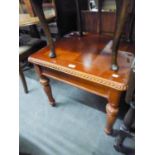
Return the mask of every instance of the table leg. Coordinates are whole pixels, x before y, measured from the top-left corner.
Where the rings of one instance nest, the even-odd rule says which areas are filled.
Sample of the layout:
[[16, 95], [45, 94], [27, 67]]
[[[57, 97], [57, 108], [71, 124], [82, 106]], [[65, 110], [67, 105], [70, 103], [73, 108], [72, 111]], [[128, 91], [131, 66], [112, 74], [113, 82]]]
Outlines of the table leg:
[[106, 120], [106, 125], [105, 130], [104, 128], [105, 133], [110, 134], [112, 133], [112, 129], [117, 117], [117, 115], [119, 111], [119, 107], [121, 92], [113, 90], [112, 89], [109, 93], [108, 103], [106, 107], [107, 116], [105, 117], [107, 117]]
[[49, 79], [46, 77], [42, 75], [41, 76], [41, 71], [39, 66], [35, 65], [34, 67], [36, 72], [39, 76], [40, 78], [40, 82], [43, 87], [44, 91], [48, 98], [49, 102], [50, 105], [55, 106], [56, 106], [55, 99], [53, 97], [51, 88], [49, 83]]
[[44, 77], [42, 77], [41, 79], [40, 77], [40, 82], [43, 87], [46, 94], [48, 98], [49, 102], [52, 106], [56, 106], [55, 101], [53, 97], [51, 88], [49, 83], [49, 79]]

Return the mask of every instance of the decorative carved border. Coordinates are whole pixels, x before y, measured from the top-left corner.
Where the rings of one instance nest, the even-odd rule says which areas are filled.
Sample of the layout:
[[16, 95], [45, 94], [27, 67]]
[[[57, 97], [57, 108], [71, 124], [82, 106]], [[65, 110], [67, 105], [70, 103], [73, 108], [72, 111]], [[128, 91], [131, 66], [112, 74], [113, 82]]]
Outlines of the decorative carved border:
[[84, 79], [92, 82], [97, 83], [101, 85], [103, 85], [111, 88], [116, 89], [120, 91], [125, 91], [127, 89], [127, 85], [123, 84], [122, 84], [118, 82], [113, 81], [98, 77], [97, 76], [86, 73], [72, 69], [65, 67], [52, 63], [51, 63], [41, 60], [36, 59], [32, 57], [29, 57], [29, 61], [32, 63], [45, 67], [58, 71], [69, 74], [70, 75], [76, 76], [76, 77]]

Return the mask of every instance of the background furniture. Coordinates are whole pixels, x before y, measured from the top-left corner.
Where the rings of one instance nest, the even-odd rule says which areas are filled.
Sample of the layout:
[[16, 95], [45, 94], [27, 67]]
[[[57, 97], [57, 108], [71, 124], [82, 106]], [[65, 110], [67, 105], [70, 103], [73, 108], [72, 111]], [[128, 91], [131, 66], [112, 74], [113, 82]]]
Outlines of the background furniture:
[[[82, 16], [83, 30], [87, 32], [97, 33], [98, 29], [97, 31], [98, 13], [97, 11], [82, 10]], [[101, 26], [101, 33], [106, 33], [112, 35], [113, 35], [115, 28], [116, 17], [116, 13], [114, 12], [110, 12], [102, 11], [101, 16], [102, 25]]]
[[[38, 18], [39, 17], [34, 16], [36, 17], [33, 17], [26, 13], [22, 14], [19, 14], [19, 26], [22, 27], [33, 25], [39, 24], [40, 22]], [[49, 23], [53, 21], [55, 18], [55, 14], [54, 12], [52, 16], [48, 14], [45, 15], [47, 20]]]
[[34, 11], [31, 5], [31, 4], [30, 0], [23, 0], [24, 3], [27, 11], [30, 16], [32, 17], [36, 16]]
[[33, 38], [32, 37], [29, 41], [29, 39], [25, 41], [24, 42], [24, 38], [22, 41], [22, 37], [20, 41], [19, 54], [19, 72], [20, 76], [23, 86], [25, 93], [28, 93], [28, 90], [25, 78], [23, 71], [23, 69], [21, 63], [21, 62], [25, 60], [33, 53], [37, 51], [43, 47], [46, 46], [46, 42], [39, 39]]
[[[28, 93], [28, 90], [25, 78], [23, 71], [23, 67], [21, 63], [21, 62], [25, 60], [33, 53], [37, 51], [43, 47], [46, 46], [46, 41], [44, 41], [40, 39], [40, 35], [36, 25], [40, 23], [40, 22], [37, 16], [36, 16], [34, 11], [31, 5], [31, 4], [30, 0], [25, 0], [23, 1], [25, 5], [25, 8], [26, 9], [22, 8], [21, 7], [24, 7], [24, 6], [22, 6], [22, 1], [20, 1], [20, 8], [21, 8], [20, 11], [23, 12], [19, 14], [19, 26], [20, 30], [22, 28], [29, 27], [30, 29], [30, 35], [31, 37], [21, 35], [20, 37], [19, 46], [20, 44], [19, 51], [19, 72], [20, 76], [24, 89], [25, 93]], [[49, 23], [55, 20], [55, 11], [50, 10], [52, 11], [49, 14], [49, 11], [45, 11], [45, 16], [47, 20], [48, 24]]]
[[[22, 9], [19, 10], [21, 10], [19, 16], [19, 23], [20, 31], [26, 27], [29, 27], [30, 33], [31, 36], [35, 38], [40, 38], [40, 36], [37, 26], [40, 22], [34, 11], [32, 7], [31, 2], [30, 0], [20, 0], [20, 5]], [[47, 7], [44, 9], [45, 17], [48, 23], [54, 22], [55, 20], [56, 14], [55, 16], [55, 11], [54, 7], [49, 8], [51, 9], [46, 9]]]
[[114, 146], [117, 151], [126, 153], [128, 151], [123, 147], [123, 143], [126, 137], [133, 137], [134, 135], [133, 131], [132, 133], [131, 130], [132, 128], [136, 128], [134, 127], [135, 121], [135, 67], [133, 66], [131, 70], [130, 75], [128, 87], [126, 95], [126, 101], [130, 106], [130, 107], [126, 114], [124, 118], [123, 124], [120, 127], [119, 133], [115, 140]]
[[[57, 23], [59, 34], [61, 37], [66, 34], [73, 31], [77, 31], [77, 13], [75, 0], [64, 0], [66, 1], [60, 0], [56, 0], [55, 3], [57, 18]], [[81, 9], [83, 10], [87, 10], [88, 8], [88, 0], [81, 0], [79, 1]]]

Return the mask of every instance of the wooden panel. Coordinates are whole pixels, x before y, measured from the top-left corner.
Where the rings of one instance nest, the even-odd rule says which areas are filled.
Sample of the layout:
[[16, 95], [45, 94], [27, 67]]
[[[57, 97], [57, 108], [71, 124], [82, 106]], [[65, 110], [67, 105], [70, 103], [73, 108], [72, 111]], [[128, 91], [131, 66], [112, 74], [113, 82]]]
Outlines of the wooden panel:
[[[83, 27], [84, 31], [89, 32], [97, 33], [97, 29], [98, 17], [98, 12], [86, 11], [82, 11], [82, 17]], [[101, 19], [102, 23], [101, 28], [101, 32], [104, 33], [113, 33], [115, 29], [115, 26], [116, 16], [115, 12], [102, 12]]]

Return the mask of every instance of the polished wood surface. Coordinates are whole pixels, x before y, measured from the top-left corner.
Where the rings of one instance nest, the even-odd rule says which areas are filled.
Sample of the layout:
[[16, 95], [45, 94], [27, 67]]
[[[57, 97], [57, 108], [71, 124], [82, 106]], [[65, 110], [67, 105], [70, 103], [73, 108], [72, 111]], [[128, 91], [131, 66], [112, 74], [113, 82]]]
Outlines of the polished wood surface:
[[[29, 15], [31, 14], [19, 14], [19, 27], [23, 27], [33, 25], [41, 23], [39, 22], [41, 21], [37, 18], [39, 17], [33, 17]], [[50, 11], [53, 13], [49, 14], [48, 12], [46, 13], [45, 11], [45, 15], [48, 22], [49, 20], [49, 22], [53, 20], [55, 17], [55, 12]]]
[[[39, 77], [53, 78], [77, 87], [87, 91], [101, 96], [107, 98], [108, 102], [107, 107], [107, 122], [105, 130], [106, 133], [110, 133], [113, 125], [117, 117], [117, 114], [119, 110], [119, 102], [121, 93], [127, 89], [128, 79], [130, 71], [130, 67], [133, 59], [133, 54], [130, 52], [134, 52], [134, 46], [130, 44], [121, 42], [118, 54], [118, 63], [120, 67], [119, 71], [116, 72], [111, 70], [111, 55], [112, 39], [108, 36], [103, 36], [95, 34], [91, 34], [87, 33], [81, 37], [75, 33], [72, 33], [68, 35], [55, 42], [55, 50], [57, 57], [55, 58], [49, 58], [50, 47], [46, 47], [29, 57], [29, 61], [35, 65], [39, 70]], [[49, 98], [49, 93], [47, 94], [48, 98]]]
[[[112, 56], [111, 63], [111, 70], [116, 71], [120, 70], [119, 69], [118, 63], [117, 61], [119, 44], [120, 44], [121, 37], [124, 27], [126, 20], [126, 19], [128, 16], [128, 11], [130, 4], [130, 0], [123, 0], [121, 8], [118, 14], [117, 15], [117, 21], [115, 27], [115, 31], [113, 39], [112, 51], [111, 58]], [[56, 56], [55, 50], [55, 46], [51, 37], [48, 25], [46, 21], [42, 6], [43, 0], [31, 0], [33, 7], [35, 11], [35, 12], [39, 18], [41, 22], [42, 26], [47, 37], [48, 42], [51, 52], [49, 53], [49, 57], [51, 58], [55, 58]], [[78, 19], [79, 31], [81, 37], [83, 33], [82, 24], [82, 19], [80, 2], [79, 0], [75, 0], [76, 4], [77, 15]], [[101, 33], [101, 8], [103, 0], [99, 0], [99, 5], [98, 18], [99, 16], [98, 23], [98, 32]]]
[[35, 60], [35, 57], [44, 63], [43, 61], [45, 61], [49, 67], [53, 67], [53, 68], [58, 65], [64, 68], [69, 71], [71, 70], [76, 71], [80, 76], [81, 72], [86, 74], [84, 75], [90, 77], [92, 77], [91, 76], [98, 80], [98, 83], [104, 83], [104, 79], [106, 79], [107, 83], [112, 80], [114, 87], [118, 87], [119, 90], [125, 90], [128, 79], [129, 71], [130, 71], [130, 67], [133, 57], [132, 53], [122, 52], [127, 50], [132, 51], [131, 46], [124, 46], [120, 47], [121, 52], [120, 50], [118, 57], [118, 62], [120, 67], [119, 71], [115, 73], [114, 71], [110, 70], [111, 64], [111, 56], [110, 47], [108, 49], [108, 42], [111, 47], [110, 41], [110, 37], [101, 37], [98, 35], [87, 34], [82, 37], [77, 36], [79, 35], [74, 34], [61, 39], [55, 43], [55, 49], [56, 53], [58, 56], [54, 59], [50, 59], [48, 56], [49, 52], [50, 52], [48, 47], [47, 47], [33, 56], [33, 60]]

